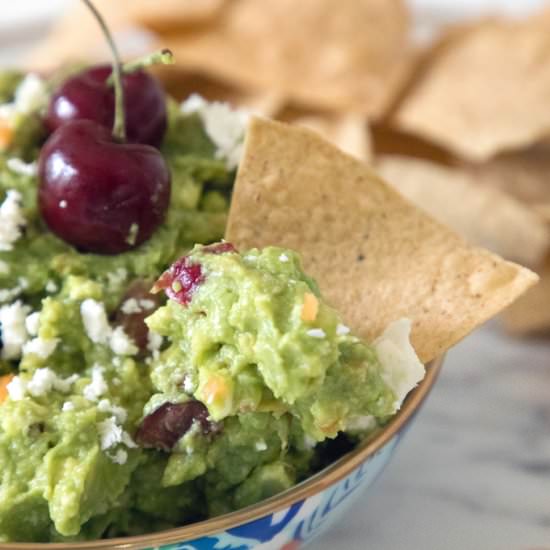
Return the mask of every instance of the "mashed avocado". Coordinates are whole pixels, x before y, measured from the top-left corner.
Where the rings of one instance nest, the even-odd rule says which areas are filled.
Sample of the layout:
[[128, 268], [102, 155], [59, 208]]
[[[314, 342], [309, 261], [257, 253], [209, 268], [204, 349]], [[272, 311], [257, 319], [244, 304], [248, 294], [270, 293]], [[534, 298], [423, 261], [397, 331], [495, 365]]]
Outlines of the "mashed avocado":
[[[172, 197], [166, 220], [149, 241], [129, 252], [113, 256], [81, 253], [49, 232], [37, 209], [36, 157], [44, 138], [40, 115], [49, 93], [47, 84], [33, 75], [0, 74], [0, 118], [9, 122], [11, 140], [0, 149], [0, 541], [70, 541], [140, 533], [173, 527], [249, 505], [294, 485], [335, 456], [331, 443], [334, 437], [349, 442], [374, 430], [398, 409], [403, 398], [424, 373], [409, 343], [407, 322], [398, 323], [373, 347], [354, 337], [322, 298], [314, 281], [305, 275], [294, 252], [276, 248], [239, 253], [228, 243], [193, 247], [219, 240], [223, 235], [239, 146], [238, 141], [219, 139], [212, 121], [233, 115], [219, 104], [206, 116], [207, 103], [194, 97], [183, 109], [168, 99], [169, 127], [161, 150], [172, 172]], [[163, 273], [155, 287], [165, 293], [149, 294], [152, 283]]]

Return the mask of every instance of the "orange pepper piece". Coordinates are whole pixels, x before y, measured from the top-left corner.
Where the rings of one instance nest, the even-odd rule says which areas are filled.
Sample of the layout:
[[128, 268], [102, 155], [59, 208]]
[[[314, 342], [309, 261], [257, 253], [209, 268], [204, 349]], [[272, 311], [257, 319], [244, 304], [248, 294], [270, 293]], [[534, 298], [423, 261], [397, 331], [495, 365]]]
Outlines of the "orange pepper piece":
[[6, 375], [0, 376], [0, 403], [1, 403], [6, 399], [8, 395], [7, 386], [11, 381], [14, 377], [14, 375], [12, 374], [8, 374]]
[[11, 127], [4, 121], [0, 120], [0, 149], [6, 149], [10, 144], [12, 140], [13, 136], [13, 131]]
[[315, 320], [317, 316], [319, 307], [319, 303], [317, 299], [314, 294], [307, 292], [304, 295], [304, 300], [301, 313], [301, 319], [306, 322], [311, 322]]

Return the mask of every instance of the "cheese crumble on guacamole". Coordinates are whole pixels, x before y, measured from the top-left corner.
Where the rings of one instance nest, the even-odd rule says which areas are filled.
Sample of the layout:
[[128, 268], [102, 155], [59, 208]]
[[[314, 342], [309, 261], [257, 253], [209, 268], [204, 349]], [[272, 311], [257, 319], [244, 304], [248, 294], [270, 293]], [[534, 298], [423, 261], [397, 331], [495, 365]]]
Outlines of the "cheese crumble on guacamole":
[[[240, 251], [222, 240], [247, 116], [193, 96], [181, 106], [166, 98], [167, 128], [159, 149], [171, 175], [171, 194], [163, 222], [144, 243], [113, 255], [81, 250], [56, 235], [45, 221], [36, 195], [40, 184], [39, 155], [49, 135], [42, 122], [54, 85], [35, 76], [9, 72], [0, 77], [0, 541], [61, 542], [145, 533], [178, 526], [250, 505], [288, 488], [325, 466], [342, 448], [351, 449], [360, 440], [373, 434], [399, 409], [406, 394], [424, 377], [424, 369], [409, 342], [410, 321], [396, 320], [375, 343], [361, 342], [326, 302], [292, 250], [274, 247]], [[63, 198], [58, 208], [71, 208]]]

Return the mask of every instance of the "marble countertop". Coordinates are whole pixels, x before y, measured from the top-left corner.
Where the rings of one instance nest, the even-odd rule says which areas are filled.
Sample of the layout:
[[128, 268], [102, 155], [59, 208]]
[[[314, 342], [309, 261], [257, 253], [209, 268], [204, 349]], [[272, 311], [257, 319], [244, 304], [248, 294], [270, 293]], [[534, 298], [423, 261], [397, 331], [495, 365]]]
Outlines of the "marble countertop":
[[342, 521], [311, 547], [316, 550], [332, 550], [338, 547], [348, 550], [403, 550], [415, 549], [475, 550], [550, 549], [550, 340], [510, 340], [493, 324], [489, 324], [473, 334], [449, 353], [439, 379], [412, 427], [401, 443], [392, 462], [374, 486]]

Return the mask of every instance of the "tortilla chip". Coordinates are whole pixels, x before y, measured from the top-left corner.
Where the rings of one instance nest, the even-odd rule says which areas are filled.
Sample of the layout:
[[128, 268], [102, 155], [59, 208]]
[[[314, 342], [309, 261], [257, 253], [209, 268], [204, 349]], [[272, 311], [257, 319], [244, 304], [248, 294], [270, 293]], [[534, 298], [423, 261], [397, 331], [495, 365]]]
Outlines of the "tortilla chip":
[[550, 48], [550, 10], [542, 14], [538, 13], [523, 21], [487, 20], [472, 25], [462, 32], [454, 34], [437, 53], [421, 79], [404, 100], [394, 117], [394, 122], [399, 127], [443, 145], [464, 158], [477, 161], [486, 160], [500, 151], [521, 148], [550, 134], [550, 110], [547, 105], [550, 94], [550, 64], [547, 59]]
[[402, 317], [413, 319], [413, 343], [422, 360], [426, 362], [441, 354], [476, 327], [508, 305], [538, 279], [536, 275], [485, 250], [470, 247], [458, 236], [409, 203], [363, 163], [347, 155], [309, 130], [257, 118], [251, 122], [233, 196], [226, 238], [242, 249], [278, 244], [301, 252], [306, 271], [316, 278], [324, 295], [341, 313], [354, 332], [370, 342], [379, 335], [390, 322]]
[[390, 127], [383, 123], [371, 124], [370, 128], [375, 156], [382, 155], [394, 155], [423, 158], [442, 164], [449, 165], [456, 164], [456, 158], [447, 151], [433, 143], [411, 134], [406, 133]]
[[130, 18], [145, 26], [152, 28], [158, 32], [161, 32], [187, 25], [203, 24], [212, 21], [219, 13], [228, 0], [114, 0], [124, 5]]
[[345, 152], [361, 160], [368, 162], [372, 161], [372, 154], [370, 137], [366, 117], [363, 115], [351, 113], [345, 114], [316, 113], [314, 114], [297, 114], [295, 113], [290, 116], [282, 115], [279, 119], [308, 128], [316, 132]]
[[522, 151], [498, 156], [487, 163], [471, 167], [471, 171], [481, 185], [498, 188], [516, 197], [545, 215], [546, 219], [550, 221], [550, 146], [544, 144]]
[[530, 289], [505, 311], [502, 317], [505, 329], [512, 334], [518, 335], [529, 334], [537, 334], [546, 332], [550, 332], [550, 260], [549, 258], [540, 272], [540, 283], [531, 289]]
[[283, 109], [284, 99], [273, 93], [257, 93], [243, 90], [233, 86], [229, 86], [217, 80], [193, 73], [175, 69], [171, 66], [162, 67], [162, 75], [156, 74], [162, 78], [164, 86], [170, 96], [179, 101], [185, 99], [195, 92], [209, 101], [217, 101], [226, 102], [233, 106], [245, 109], [257, 114], [271, 118], [275, 117]]
[[550, 246], [550, 232], [545, 219], [531, 208], [501, 190], [487, 186], [479, 186], [473, 176], [466, 171], [437, 165], [428, 161], [394, 156], [384, 156], [379, 158], [376, 167], [381, 176], [395, 187], [406, 197], [438, 220], [456, 231], [472, 244], [483, 246], [508, 259], [514, 260], [530, 265], [537, 265], [542, 262]]
[[[63, 16], [55, 24], [46, 39], [31, 51], [25, 64], [33, 70], [50, 71], [64, 64], [76, 62], [103, 62], [112, 60], [112, 55], [97, 22], [82, 2], [73, 2], [65, 11]], [[155, 33], [132, 20], [127, 9], [128, 1], [96, 0], [94, 3], [107, 22], [112, 32], [121, 56], [126, 59], [137, 57], [165, 46], [159, 42]]]
[[255, 0], [233, 0], [214, 23], [194, 32], [171, 37], [167, 45], [174, 51], [178, 64], [185, 68], [204, 73], [248, 89], [269, 90], [311, 107], [352, 110], [369, 115], [381, 115], [407, 78], [412, 58], [408, 32], [408, 14], [401, 0], [342, 0], [336, 4], [331, 0], [279, 0], [271, 2], [259, 2]]

